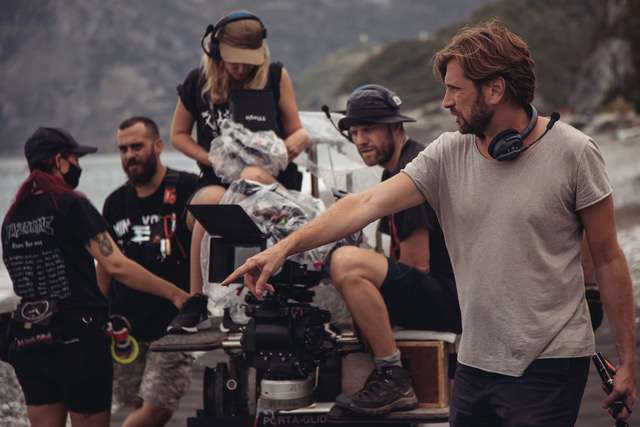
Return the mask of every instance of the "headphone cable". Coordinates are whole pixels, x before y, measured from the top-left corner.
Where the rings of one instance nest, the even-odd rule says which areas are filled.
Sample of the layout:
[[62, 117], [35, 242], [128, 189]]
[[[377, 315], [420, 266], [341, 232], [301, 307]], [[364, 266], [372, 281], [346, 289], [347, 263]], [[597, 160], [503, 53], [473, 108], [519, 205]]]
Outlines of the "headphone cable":
[[550, 120], [543, 134], [530, 144], [526, 146], [526, 148], [530, 148], [531, 147], [542, 139], [560, 118], [560, 114], [557, 112], [553, 112], [550, 117]]

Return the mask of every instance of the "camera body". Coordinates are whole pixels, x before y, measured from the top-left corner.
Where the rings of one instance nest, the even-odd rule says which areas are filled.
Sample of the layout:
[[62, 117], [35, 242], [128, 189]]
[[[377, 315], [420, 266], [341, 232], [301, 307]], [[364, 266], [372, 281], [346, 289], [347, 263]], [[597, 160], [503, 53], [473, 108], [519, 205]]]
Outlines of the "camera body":
[[287, 260], [283, 268], [283, 272], [272, 279], [275, 292], [266, 296], [260, 301], [251, 294], [246, 295], [245, 315], [250, 319], [243, 332], [241, 340], [244, 358], [249, 366], [256, 368], [260, 378], [260, 403], [263, 408], [277, 410], [293, 409], [309, 405], [312, 401], [314, 386], [313, 373], [332, 351], [332, 347], [322, 347], [328, 338], [325, 326], [330, 320], [330, 312], [311, 305], [313, 293], [309, 288], [320, 282], [322, 272], [310, 272], [299, 264]]
[[323, 356], [322, 346], [325, 339], [325, 333], [324, 324], [330, 321], [330, 313], [306, 303], [285, 300], [278, 294], [280, 288], [276, 287], [276, 295], [265, 297], [265, 301], [258, 301], [251, 295], [247, 297], [245, 313], [250, 319], [243, 332], [242, 341], [243, 355], [250, 365], [262, 371], [264, 378], [273, 379], [297, 379], [306, 378], [315, 367], [317, 361], [321, 360]]
[[[269, 281], [274, 287], [274, 292], [266, 295], [260, 301], [249, 292], [245, 298], [245, 315], [250, 319], [244, 327], [240, 338], [243, 369], [252, 368], [256, 373], [256, 387], [259, 391], [259, 407], [272, 410], [287, 410], [308, 406], [312, 401], [318, 374], [318, 368], [326, 359], [340, 354], [335, 338], [327, 329], [331, 313], [312, 305], [314, 293], [312, 288], [321, 282], [323, 274], [321, 270], [308, 269], [305, 265], [287, 260], [278, 274], [271, 277]], [[211, 235], [209, 242], [209, 282], [220, 283], [251, 255], [266, 249], [266, 238], [240, 206], [236, 205], [190, 205], [189, 209]]]

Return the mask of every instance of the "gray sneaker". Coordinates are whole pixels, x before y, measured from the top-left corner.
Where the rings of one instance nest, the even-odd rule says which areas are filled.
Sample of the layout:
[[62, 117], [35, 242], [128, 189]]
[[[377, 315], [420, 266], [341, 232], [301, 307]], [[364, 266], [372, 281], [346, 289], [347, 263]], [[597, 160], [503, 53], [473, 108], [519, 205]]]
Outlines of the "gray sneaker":
[[412, 389], [410, 375], [404, 368], [397, 366], [389, 366], [380, 371], [374, 370], [370, 375], [361, 390], [354, 394], [349, 396], [342, 394], [337, 396], [335, 404], [339, 407], [355, 413], [367, 415], [385, 415], [393, 411], [404, 411], [414, 409], [418, 403], [417, 397]]
[[198, 294], [188, 298], [181, 308], [176, 316], [171, 322], [167, 328], [167, 332], [173, 334], [181, 334], [194, 333], [211, 326], [208, 321], [207, 298], [206, 296]]

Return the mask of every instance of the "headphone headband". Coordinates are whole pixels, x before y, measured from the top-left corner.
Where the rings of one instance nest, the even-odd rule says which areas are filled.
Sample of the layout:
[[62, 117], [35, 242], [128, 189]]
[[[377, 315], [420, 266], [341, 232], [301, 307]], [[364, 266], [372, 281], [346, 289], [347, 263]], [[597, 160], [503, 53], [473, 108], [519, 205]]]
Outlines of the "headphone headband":
[[[209, 57], [220, 60], [219, 45], [219, 41], [217, 37], [217, 34], [220, 29], [231, 22], [248, 19], [254, 20], [260, 23], [263, 31], [262, 37], [263, 39], [267, 38], [267, 31], [263, 23], [258, 16], [246, 11], [236, 11], [228, 14], [220, 19], [213, 25], [209, 24], [201, 40], [201, 46], [203, 50]], [[205, 41], [208, 35], [211, 35], [209, 43], [205, 45]]]
[[235, 12], [232, 12], [225, 16], [220, 19], [213, 27], [213, 37], [215, 37], [219, 29], [224, 26], [231, 22], [237, 21], [239, 20], [250, 19], [258, 21], [261, 25], [263, 29], [263, 38], [266, 38], [266, 29], [259, 17], [249, 12], [243, 11], [239, 11]]
[[523, 147], [523, 142], [533, 130], [538, 120], [538, 115], [537, 111], [533, 105], [531, 104], [525, 106], [525, 111], [531, 114], [531, 118], [528, 124], [522, 132], [519, 132], [513, 129], [506, 130], [498, 134], [490, 143], [488, 148], [488, 152], [491, 157], [499, 161], [510, 160], [514, 158], [521, 152], [527, 149], [529, 146]]
[[359, 91], [364, 90], [373, 90], [377, 91], [382, 94], [383, 94], [388, 104], [393, 107], [398, 108], [402, 105], [402, 101], [400, 97], [394, 92], [380, 85], [374, 84], [367, 84], [357, 88], [352, 92], [350, 96]]

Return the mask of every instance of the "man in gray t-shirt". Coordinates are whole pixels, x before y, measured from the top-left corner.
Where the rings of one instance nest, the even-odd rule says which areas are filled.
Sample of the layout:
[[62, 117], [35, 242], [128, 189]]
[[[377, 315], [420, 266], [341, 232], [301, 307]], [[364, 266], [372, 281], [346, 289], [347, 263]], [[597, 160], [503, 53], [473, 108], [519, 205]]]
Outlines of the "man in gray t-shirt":
[[272, 288], [266, 281], [288, 256], [345, 237], [377, 218], [428, 201], [439, 217], [455, 275], [462, 317], [462, 333], [449, 417], [452, 426], [503, 425], [574, 425], [586, 383], [594, 342], [585, 295], [580, 259], [583, 231], [587, 240], [604, 307], [616, 345], [618, 362], [612, 390], [602, 403], [619, 419], [629, 418], [628, 408], [614, 411], [614, 402], [624, 399], [631, 409], [636, 396], [636, 360], [633, 292], [626, 259], [617, 241], [611, 188], [602, 155], [592, 139], [567, 124], [556, 122], [559, 117], [541, 118], [531, 104], [536, 83], [533, 60], [525, 43], [496, 20], [466, 29], [435, 55], [434, 67], [447, 87], [442, 105], [454, 114], [459, 132], [444, 133], [399, 174], [366, 191], [342, 199], [314, 221], [252, 259], [233, 273], [223, 284], [245, 274], [245, 284], [255, 295]]

